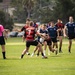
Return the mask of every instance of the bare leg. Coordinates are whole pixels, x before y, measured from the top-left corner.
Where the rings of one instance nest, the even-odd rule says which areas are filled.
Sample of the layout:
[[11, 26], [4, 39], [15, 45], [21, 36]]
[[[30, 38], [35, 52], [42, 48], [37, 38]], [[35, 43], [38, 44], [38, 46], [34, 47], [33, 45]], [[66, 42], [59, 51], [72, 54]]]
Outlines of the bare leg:
[[48, 46], [48, 47], [51, 52], [54, 52], [55, 50], [56, 49], [52, 48], [52, 44], [51, 46]]
[[45, 40], [44, 45], [44, 55], [46, 55], [47, 43]]
[[43, 58], [47, 58], [45, 55], [44, 57], [42, 45], [39, 43], [38, 46], [40, 51]]
[[71, 52], [72, 40], [69, 40], [69, 47], [68, 48], [70, 54]]
[[29, 47], [26, 47], [26, 49], [24, 49], [22, 53], [21, 58], [21, 60], [26, 53], [27, 51], [28, 53]]
[[49, 46], [48, 46], [50, 51], [54, 53], [54, 51], [58, 51], [56, 49], [52, 48], [52, 45], [51, 45]]
[[62, 53], [61, 47], [62, 49], [62, 36], [60, 36], [59, 39], [59, 53]]

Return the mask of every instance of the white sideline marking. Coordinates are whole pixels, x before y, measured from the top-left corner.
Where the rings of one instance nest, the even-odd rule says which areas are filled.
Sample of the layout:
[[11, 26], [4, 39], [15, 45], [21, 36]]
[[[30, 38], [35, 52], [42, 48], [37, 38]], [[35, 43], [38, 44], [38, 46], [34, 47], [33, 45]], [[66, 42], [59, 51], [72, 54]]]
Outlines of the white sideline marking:
[[[6, 43], [6, 45], [25, 45], [25, 43]], [[63, 44], [68, 44], [68, 42], [63, 42]], [[75, 44], [75, 42], [71, 43], [74, 44]], [[59, 44], [59, 43], [58, 42], [58, 44]]]

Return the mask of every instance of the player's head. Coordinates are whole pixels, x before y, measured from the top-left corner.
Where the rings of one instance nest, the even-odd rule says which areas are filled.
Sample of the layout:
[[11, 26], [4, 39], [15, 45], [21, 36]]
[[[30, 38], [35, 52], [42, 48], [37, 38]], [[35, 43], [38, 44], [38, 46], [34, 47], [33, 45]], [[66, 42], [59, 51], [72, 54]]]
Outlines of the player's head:
[[26, 25], [29, 26], [30, 25], [30, 21], [26, 21]]
[[32, 21], [30, 21], [30, 26], [33, 26], [34, 24], [34, 22]]
[[36, 24], [36, 20], [32, 21], [35, 23], [33, 24]]
[[29, 17], [28, 19], [27, 17], [26, 21], [30, 21]]
[[51, 21], [51, 27], [55, 26], [54, 25], [54, 21]]
[[73, 22], [73, 17], [71, 15], [69, 18], [69, 22]]
[[42, 24], [42, 29], [45, 30], [46, 29], [46, 25], [44, 24]]
[[63, 22], [62, 21], [60, 18], [56, 21], [59, 23]]

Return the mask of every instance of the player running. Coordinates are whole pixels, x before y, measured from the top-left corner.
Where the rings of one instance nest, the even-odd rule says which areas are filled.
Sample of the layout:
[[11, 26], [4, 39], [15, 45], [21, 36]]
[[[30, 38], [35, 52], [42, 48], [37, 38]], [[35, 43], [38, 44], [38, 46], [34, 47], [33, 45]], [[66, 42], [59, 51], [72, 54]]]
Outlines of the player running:
[[[46, 57], [46, 48], [47, 48], [47, 42], [45, 41], [45, 37], [44, 37], [46, 34], [48, 34], [47, 29], [46, 29], [46, 25], [42, 24], [39, 30], [38, 30], [38, 33], [41, 33], [42, 34], [42, 36], [39, 36], [35, 39], [38, 40], [38, 42], [44, 46], [44, 51], [43, 52]], [[35, 48], [33, 53], [32, 53], [31, 58], [35, 53], [38, 50], [37, 57], [39, 55], [39, 51], [38, 48]], [[44, 35], [44, 36], [43, 36]]]
[[56, 47], [56, 56], [57, 54], [58, 47], [57, 40], [57, 36], [58, 30], [57, 32], [57, 27], [55, 26], [53, 21], [51, 21], [51, 26], [47, 29], [52, 42], [53, 42], [53, 49], [55, 45]]
[[[30, 22], [30, 26], [29, 27], [25, 29], [25, 35], [26, 45], [26, 49], [24, 49], [23, 53], [22, 51], [21, 60], [23, 57], [26, 53], [26, 51], [27, 53], [30, 47], [30, 45], [33, 45], [39, 47], [39, 49], [41, 52], [41, 54], [43, 58], [47, 58], [48, 57], [44, 56], [42, 47], [40, 43], [37, 42], [39, 41], [34, 40], [36, 32], [35, 30], [36, 30], [33, 26], [33, 22]], [[38, 35], [40, 35], [39, 33]]]
[[[73, 22], [73, 17], [71, 16], [69, 17], [69, 21], [70, 22], [66, 23], [64, 30], [64, 35], [65, 37], [68, 36], [69, 42], [68, 50], [70, 54], [71, 52], [72, 40], [73, 39], [75, 39], [75, 22]], [[68, 31], [68, 35], [66, 35], [66, 28]]]
[[63, 35], [64, 25], [61, 20], [62, 19], [58, 19], [56, 25], [56, 26], [58, 30], [58, 34], [59, 46], [59, 53], [62, 53], [62, 45]]

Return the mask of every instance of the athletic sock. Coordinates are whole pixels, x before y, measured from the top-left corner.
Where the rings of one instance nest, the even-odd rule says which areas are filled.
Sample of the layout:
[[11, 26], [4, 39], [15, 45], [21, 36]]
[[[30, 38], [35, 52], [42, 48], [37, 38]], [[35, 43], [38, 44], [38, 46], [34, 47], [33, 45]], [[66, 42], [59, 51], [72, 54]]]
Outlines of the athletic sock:
[[46, 57], [46, 50], [44, 50], [44, 54]]
[[24, 55], [22, 53], [21, 58], [22, 59]]
[[59, 53], [62, 53], [61, 46], [59, 49]]
[[71, 53], [71, 50], [69, 48], [69, 53]]
[[45, 54], [41, 53], [42, 56], [45, 56], [43, 55]]
[[31, 55], [31, 58], [34, 54], [33, 52]]
[[3, 56], [3, 59], [6, 59], [5, 54], [5, 52], [2, 52]]

